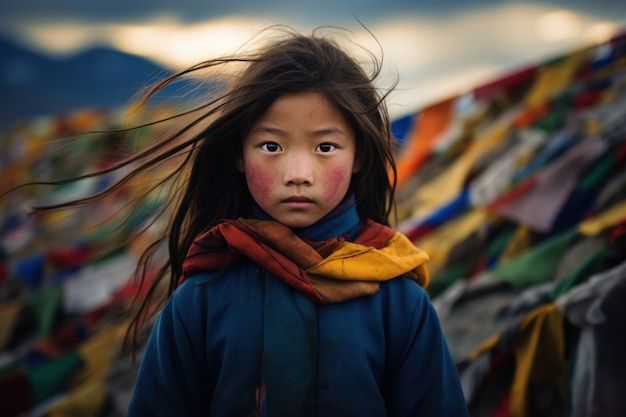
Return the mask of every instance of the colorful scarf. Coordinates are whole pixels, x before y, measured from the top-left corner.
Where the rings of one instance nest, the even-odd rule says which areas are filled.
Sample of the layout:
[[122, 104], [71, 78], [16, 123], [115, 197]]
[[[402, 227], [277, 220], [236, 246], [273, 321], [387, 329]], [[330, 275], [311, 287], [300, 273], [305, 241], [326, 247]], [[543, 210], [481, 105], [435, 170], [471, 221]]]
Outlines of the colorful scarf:
[[198, 237], [193, 243], [184, 262], [182, 281], [194, 273], [222, 269], [238, 257], [243, 256], [258, 264], [290, 286], [300, 291], [316, 304], [324, 304], [344, 301], [377, 292], [381, 282], [403, 275], [412, 278], [424, 288], [428, 283], [429, 277], [425, 264], [429, 256], [416, 247], [403, 235], [390, 228], [370, 220], [363, 222], [358, 235], [353, 242], [347, 241], [347, 237], [338, 237], [320, 242], [312, 242], [299, 237], [289, 228], [276, 221], [241, 218], [237, 220], [225, 220]]

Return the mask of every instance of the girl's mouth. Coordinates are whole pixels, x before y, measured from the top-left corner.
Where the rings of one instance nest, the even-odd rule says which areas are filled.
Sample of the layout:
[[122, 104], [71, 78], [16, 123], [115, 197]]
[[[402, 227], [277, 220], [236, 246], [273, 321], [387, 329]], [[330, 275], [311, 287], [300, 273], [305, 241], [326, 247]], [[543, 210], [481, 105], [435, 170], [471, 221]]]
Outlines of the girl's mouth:
[[284, 204], [291, 208], [300, 209], [306, 208], [313, 204], [313, 200], [310, 199], [302, 196], [293, 196], [283, 200]]

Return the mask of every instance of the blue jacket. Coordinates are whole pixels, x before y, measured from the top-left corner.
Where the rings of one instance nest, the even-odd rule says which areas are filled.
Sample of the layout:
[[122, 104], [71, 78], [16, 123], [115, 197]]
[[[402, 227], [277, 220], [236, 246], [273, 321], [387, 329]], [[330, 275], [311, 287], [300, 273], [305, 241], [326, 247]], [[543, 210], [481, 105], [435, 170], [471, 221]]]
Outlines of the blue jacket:
[[[274, 416], [467, 416], [467, 411], [456, 368], [452, 360], [435, 311], [425, 291], [412, 279], [401, 277], [383, 283], [375, 295], [334, 304], [315, 305], [299, 292], [247, 261], [221, 273], [211, 272], [198, 274], [187, 279], [170, 298], [157, 319], [143, 357], [128, 416], [254, 416], [260, 404], [260, 415]], [[338, 217], [295, 232], [311, 240], [322, 240], [348, 233], [354, 237], [360, 220], [352, 208]], [[265, 398], [265, 383], [269, 388]]]

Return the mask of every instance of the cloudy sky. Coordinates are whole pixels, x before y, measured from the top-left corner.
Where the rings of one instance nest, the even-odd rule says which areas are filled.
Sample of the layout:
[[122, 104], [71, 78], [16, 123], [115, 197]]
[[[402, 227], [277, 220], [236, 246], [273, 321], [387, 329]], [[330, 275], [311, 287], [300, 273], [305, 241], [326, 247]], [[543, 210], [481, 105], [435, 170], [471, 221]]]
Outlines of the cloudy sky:
[[428, 2], [424, 0], [310, 0], [303, 2], [284, 0], [212, 0], [13, 0], [0, 4], [0, 32], [51, 54], [70, 54], [94, 44], [108, 44], [125, 51], [146, 56], [170, 67], [179, 68], [209, 57], [231, 52], [261, 29], [273, 24], [286, 24], [304, 32], [320, 25], [332, 24], [354, 29], [357, 42], [376, 51], [373, 41], [358, 25], [356, 17], [367, 26], [381, 43], [389, 73], [399, 72], [400, 85], [390, 102], [392, 114], [402, 114], [451, 94], [457, 94], [521, 66], [537, 63], [556, 55], [603, 40], [626, 29], [626, 0], [561, 0], [528, 2], [512, 0], [440, 0]]

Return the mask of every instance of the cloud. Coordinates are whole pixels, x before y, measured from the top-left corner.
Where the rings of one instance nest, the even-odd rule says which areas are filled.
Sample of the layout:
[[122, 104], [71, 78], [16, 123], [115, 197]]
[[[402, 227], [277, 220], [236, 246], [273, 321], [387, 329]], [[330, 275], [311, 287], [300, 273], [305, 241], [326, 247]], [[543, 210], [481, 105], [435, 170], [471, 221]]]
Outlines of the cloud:
[[[388, 77], [393, 77], [396, 71], [400, 78], [399, 90], [392, 95], [391, 110], [397, 113], [409, 112], [420, 106], [447, 95], [455, 95], [516, 67], [539, 62], [550, 57], [591, 43], [605, 40], [626, 22], [603, 20], [592, 14], [586, 14], [565, 8], [556, 8], [547, 5], [513, 2], [494, 7], [477, 8], [438, 16], [395, 12], [389, 11], [379, 19], [370, 21], [368, 27], [382, 46]], [[43, 49], [60, 53], [69, 53], [76, 49], [95, 43], [106, 43], [130, 53], [146, 56], [170, 67], [178, 68], [190, 65], [205, 59], [232, 52], [259, 31], [275, 22], [261, 15], [235, 15], [193, 23], [188, 22], [175, 15], [163, 14], [155, 17], [129, 22], [87, 23], [75, 20], [24, 23], [19, 29], [20, 36]], [[357, 42], [376, 53], [379, 47], [374, 39], [353, 20], [349, 26], [353, 29]], [[306, 24], [284, 21], [300, 30], [306, 31], [313, 28], [313, 23]]]
[[387, 19], [378, 23], [371, 28], [381, 42], [389, 65], [397, 67], [401, 77], [400, 88], [395, 96], [397, 112], [408, 111], [445, 96], [460, 94], [495, 77], [523, 66], [537, 64], [557, 55], [570, 52], [581, 47], [607, 40], [618, 31], [623, 25], [565, 9], [556, 9], [541, 5], [524, 5], [513, 4], [480, 9], [435, 20], [414, 16], [405, 16]]
[[436, 17], [454, 11], [463, 11], [478, 6], [497, 4], [499, 0], [476, 0], [470, 3], [463, 0], [449, 0], [437, 2], [418, 2], [411, 0], [366, 1], [360, 0], [320, 0], [310, 1], [272, 0], [260, 2], [256, 0], [235, 0], [208, 2], [193, 0], [178, 0], [174, 2], [169, 0], [119, 0], [95, 1], [73, 0], [22, 0], [0, 2], [0, 26], [11, 26], [29, 21], [62, 20], [79, 20], [89, 24], [108, 23], [115, 21], [137, 21], [163, 15], [173, 16], [181, 22], [194, 23], [236, 15], [258, 16], [283, 24], [286, 20], [300, 24], [344, 24], [353, 21], [355, 15], [368, 22], [395, 13], [414, 13]]

